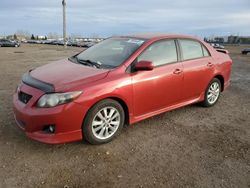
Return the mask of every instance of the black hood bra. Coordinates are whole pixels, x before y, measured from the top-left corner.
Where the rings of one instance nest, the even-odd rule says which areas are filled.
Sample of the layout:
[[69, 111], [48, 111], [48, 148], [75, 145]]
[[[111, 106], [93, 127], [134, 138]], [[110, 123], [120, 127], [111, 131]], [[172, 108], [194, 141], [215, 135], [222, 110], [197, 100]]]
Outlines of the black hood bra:
[[22, 76], [22, 82], [30, 86], [41, 90], [45, 92], [46, 93], [50, 93], [55, 92], [55, 88], [54, 85], [44, 82], [34, 78], [30, 75], [30, 72], [26, 73]]

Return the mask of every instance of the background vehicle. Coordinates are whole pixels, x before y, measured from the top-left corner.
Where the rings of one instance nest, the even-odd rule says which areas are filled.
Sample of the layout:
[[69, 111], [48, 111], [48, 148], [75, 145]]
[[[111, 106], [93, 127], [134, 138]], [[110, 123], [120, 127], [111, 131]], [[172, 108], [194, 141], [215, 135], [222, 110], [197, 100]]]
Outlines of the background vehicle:
[[232, 61], [225, 50], [217, 51], [206, 43], [190, 36], [176, 35], [138, 35], [130, 36], [109, 38], [66, 60], [60, 61], [37, 68], [25, 74], [13, 98], [15, 118], [19, 127], [25, 131], [28, 136], [36, 140], [47, 143], [61, 143], [84, 139], [93, 144], [100, 144], [108, 142], [118, 135], [124, 124], [131, 124], [161, 113], [187, 105], [200, 102], [204, 107], [211, 107], [218, 101], [221, 92], [229, 86]]
[[212, 46], [215, 48], [221, 49], [225, 49], [226, 48], [222, 45], [218, 43], [211, 43], [211, 47]]
[[245, 48], [247, 49], [242, 50], [241, 54], [242, 52], [242, 54], [247, 55], [249, 52], [250, 54], [250, 48]]
[[0, 47], [19, 47], [20, 45], [20, 43], [16, 41], [13, 41], [5, 39], [0, 39]]

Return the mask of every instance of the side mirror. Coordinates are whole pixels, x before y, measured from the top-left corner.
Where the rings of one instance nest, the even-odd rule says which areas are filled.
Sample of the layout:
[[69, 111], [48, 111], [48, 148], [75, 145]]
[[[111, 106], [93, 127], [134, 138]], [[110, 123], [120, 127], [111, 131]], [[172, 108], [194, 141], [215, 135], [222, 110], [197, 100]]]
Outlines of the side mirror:
[[144, 71], [142, 70], [148, 71], [153, 70], [154, 67], [152, 62], [151, 61], [147, 61], [143, 60], [138, 62], [137, 62], [135, 66], [135, 70], [138, 71]]

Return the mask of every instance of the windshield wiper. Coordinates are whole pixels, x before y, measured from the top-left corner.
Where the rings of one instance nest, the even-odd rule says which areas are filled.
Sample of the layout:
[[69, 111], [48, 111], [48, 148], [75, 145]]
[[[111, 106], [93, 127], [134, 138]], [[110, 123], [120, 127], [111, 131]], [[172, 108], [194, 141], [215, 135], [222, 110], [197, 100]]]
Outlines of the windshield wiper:
[[95, 66], [93, 67], [98, 68], [107, 69], [105, 68], [112, 69], [116, 67], [117, 66], [102, 64], [102, 63], [98, 61], [99, 62], [95, 62], [90, 60], [84, 60], [80, 59], [76, 56], [73, 56], [67, 59], [75, 63], [79, 63], [83, 65], [90, 66]]
[[79, 59], [76, 57], [76, 59], [78, 62], [86, 65], [87, 64], [93, 66], [97, 68], [101, 68], [101, 65], [103, 65], [99, 62], [95, 62], [88, 59], [87, 60]]

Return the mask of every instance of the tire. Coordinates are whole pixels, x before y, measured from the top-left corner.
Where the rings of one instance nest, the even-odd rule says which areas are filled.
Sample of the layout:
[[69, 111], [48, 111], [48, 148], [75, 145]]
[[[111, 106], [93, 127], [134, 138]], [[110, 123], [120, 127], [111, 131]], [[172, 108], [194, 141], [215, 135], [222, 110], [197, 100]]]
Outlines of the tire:
[[221, 92], [221, 83], [219, 79], [215, 78], [213, 78], [209, 84], [205, 92], [204, 100], [201, 104], [203, 105], [201, 106], [207, 107], [211, 107], [216, 104], [220, 96]]
[[[125, 115], [123, 107], [116, 101], [111, 99], [106, 99], [99, 102], [92, 107], [87, 114], [82, 127], [83, 137], [88, 143], [96, 145], [99, 144], [103, 144], [109, 142], [120, 133], [120, 132], [123, 127], [125, 120]], [[105, 114], [105, 110], [106, 112], [106, 117]]]

